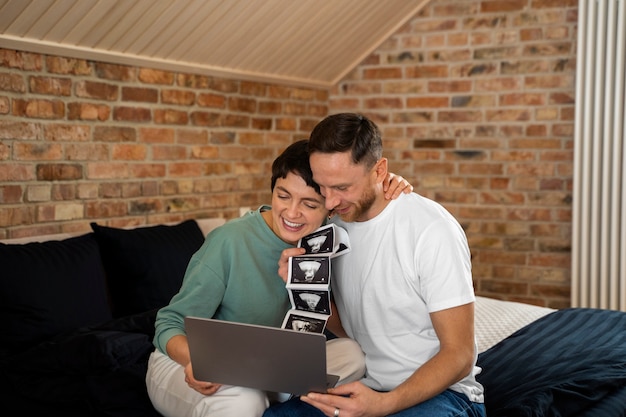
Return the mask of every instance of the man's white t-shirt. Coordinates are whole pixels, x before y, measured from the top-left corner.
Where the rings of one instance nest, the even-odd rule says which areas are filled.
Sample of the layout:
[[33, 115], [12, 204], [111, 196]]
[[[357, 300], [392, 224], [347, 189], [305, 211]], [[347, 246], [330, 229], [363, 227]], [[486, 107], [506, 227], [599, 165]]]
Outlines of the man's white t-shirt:
[[[391, 390], [404, 381], [435, 354], [439, 349], [439, 342], [430, 319], [429, 313], [469, 303], [475, 301], [472, 279], [470, 254], [465, 234], [455, 218], [439, 204], [412, 192], [390, 202], [380, 214], [368, 221], [346, 223], [335, 217], [332, 221], [348, 231], [351, 248], [350, 252], [333, 259], [331, 285], [341, 320], [348, 335], [359, 343], [366, 356], [366, 375], [362, 382], [373, 389], [385, 391]], [[474, 377], [481, 369], [476, 366], [466, 378], [450, 387], [454, 391], [465, 393], [472, 402], [483, 402], [483, 388]]]

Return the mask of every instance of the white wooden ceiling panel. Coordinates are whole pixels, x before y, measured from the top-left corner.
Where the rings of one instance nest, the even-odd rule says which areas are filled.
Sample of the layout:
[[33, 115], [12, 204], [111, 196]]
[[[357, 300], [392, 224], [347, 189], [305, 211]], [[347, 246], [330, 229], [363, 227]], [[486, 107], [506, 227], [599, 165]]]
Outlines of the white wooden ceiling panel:
[[321, 87], [331, 87], [422, 8], [428, 0], [109, 0], [0, 0], [0, 47], [103, 61], [107, 62], [254, 80]]
[[43, 39], [48, 33], [71, 7], [71, 3], [67, 2], [60, 4], [56, 7], [51, 7], [55, 0], [42, 0], [37, 3], [38, 7], [47, 9], [46, 13], [39, 15], [34, 15], [37, 19], [29, 30], [29, 35], [38, 39]]
[[155, 2], [155, 6], [150, 8], [152, 10], [158, 10], [158, 13], [142, 15], [142, 19], [137, 19], [137, 16], [133, 16], [135, 19], [131, 29], [132, 34], [129, 34], [129, 38], [134, 38], [134, 41], [124, 48], [120, 48], [120, 52], [130, 56], [136, 56], [140, 57], [144, 56], [149, 45], [156, 43], [155, 39], [162, 33], [164, 27], [168, 26], [170, 20], [176, 12], [178, 8], [174, 2], [164, 4], [160, 2]]
[[[88, 12], [93, 5], [89, 2], [84, 2], [66, 1], [58, 4], [54, 7], [60, 9], [67, 5], [68, 8], [65, 13], [57, 18], [54, 17], [49, 14], [42, 15], [40, 20], [47, 20], [52, 23], [52, 25], [49, 30], [42, 39], [43, 39], [54, 44], [60, 44], [69, 43], [67, 37], [74, 27]], [[33, 38], [35, 37], [29, 34], [28, 33], [27, 38]], [[1, 16], [0, 21], [2, 21]]]

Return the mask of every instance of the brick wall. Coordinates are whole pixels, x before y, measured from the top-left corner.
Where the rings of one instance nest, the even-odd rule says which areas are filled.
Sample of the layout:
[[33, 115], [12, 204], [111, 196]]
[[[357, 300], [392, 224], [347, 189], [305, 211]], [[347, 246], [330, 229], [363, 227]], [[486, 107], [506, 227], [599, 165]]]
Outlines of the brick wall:
[[255, 207], [269, 200], [269, 174], [271, 161], [289, 142], [306, 137], [315, 123], [330, 112], [359, 111], [370, 115], [383, 129], [386, 151], [392, 170], [410, 179], [417, 191], [442, 203], [457, 217], [466, 230], [470, 242], [477, 294], [556, 307], [569, 306], [571, 204], [576, 22], [576, 0], [434, 0], [330, 91], [318, 90], [166, 72], [0, 49], [0, 238], [89, 229], [89, 221], [119, 226], [213, 216], [236, 217], [241, 206]]
[[0, 49], [0, 238], [89, 230], [89, 222], [121, 226], [179, 221], [183, 219], [220, 216], [231, 218], [239, 215], [239, 207], [255, 207], [269, 200], [271, 162], [289, 143], [306, 137], [316, 122], [327, 113], [328, 91], [168, 72]]
[[434, 0], [335, 87], [330, 96], [330, 112], [361, 111], [372, 117], [383, 130], [386, 152], [392, 170], [411, 180], [417, 191], [442, 203], [457, 217], [466, 230], [472, 251], [474, 279], [478, 294], [557, 307], [570, 306], [571, 216], [576, 47], [577, 0]]

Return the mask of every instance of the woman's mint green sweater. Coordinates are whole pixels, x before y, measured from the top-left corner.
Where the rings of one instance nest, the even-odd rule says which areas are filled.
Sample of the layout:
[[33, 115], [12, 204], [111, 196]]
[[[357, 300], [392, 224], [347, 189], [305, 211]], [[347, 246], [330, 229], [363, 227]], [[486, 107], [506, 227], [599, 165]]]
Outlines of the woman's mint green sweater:
[[278, 261], [283, 250], [291, 246], [275, 235], [262, 218], [261, 211], [270, 208], [262, 205], [258, 210], [249, 212], [242, 217], [232, 220], [210, 232], [201, 248], [191, 258], [185, 274], [181, 288], [168, 305], [160, 309], [156, 317], [154, 344], [164, 354], [167, 342], [173, 335], [184, 334], [184, 316], [192, 316], [280, 327], [290, 304], [285, 284], [278, 274]]

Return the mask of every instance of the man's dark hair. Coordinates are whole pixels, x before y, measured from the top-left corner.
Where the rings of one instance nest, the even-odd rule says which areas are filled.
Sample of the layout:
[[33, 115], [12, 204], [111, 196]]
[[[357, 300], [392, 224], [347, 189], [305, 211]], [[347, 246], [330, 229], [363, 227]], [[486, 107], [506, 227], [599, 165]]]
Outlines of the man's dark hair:
[[309, 163], [308, 140], [300, 140], [288, 146], [273, 162], [272, 167], [271, 190], [273, 191], [278, 178], [286, 178], [287, 174], [291, 172], [301, 177], [307, 185], [311, 187], [320, 195], [319, 186], [313, 180], [313, 175]]
[[327, 117], [315, 126], [309, 140], [309, 153], [319, 152], [324, 153], [333, 153], [350, 151], [352, 160], [356, 164], [364, 163], [367, 168], [372, 168], [377, 161], [382, 157], [382, 139], [379, 129], [373, 122], [363, 115], [354, 113], [340, 113]]

